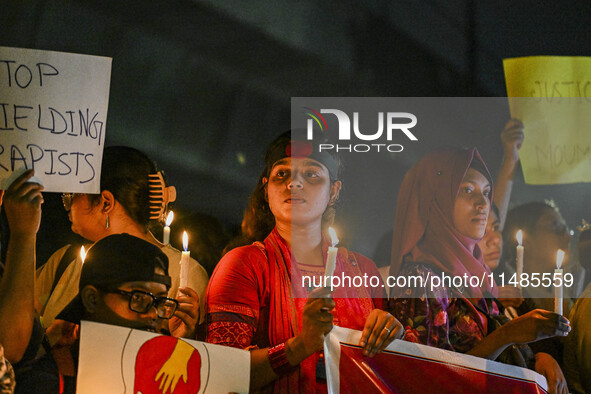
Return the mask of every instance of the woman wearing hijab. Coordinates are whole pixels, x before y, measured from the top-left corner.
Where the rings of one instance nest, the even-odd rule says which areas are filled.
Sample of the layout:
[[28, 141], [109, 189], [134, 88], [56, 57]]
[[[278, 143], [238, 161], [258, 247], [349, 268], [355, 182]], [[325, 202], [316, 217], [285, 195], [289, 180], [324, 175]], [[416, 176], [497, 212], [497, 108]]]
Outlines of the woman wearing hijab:
[[[427, 286], [403, 289], [391, 288], [391, 311], [406, 327], [405, 339], [411, 341], [494, 360], [507, 348], [515, 354], [515, 346], [554, 336], [565, 336], [570, 330], [570, 323], [563, 316], [543, 310], [534, 310], [503, 325], [498, 324], [499, 307], [494, 298], [497, 294], [496, 284], [489, 279], [490, 269], [484, 264], [481, 251], [477, 244], [484, 234], [492, 201], [492, 187], [491, 176], [476, 149], [457, 149], [441, 151], [427, 155], [407, 173], [400, 189], [394, 227], [391, 276], [417, 276], [428, 282]], [[547, 377], [551, 392], [566, 392], [566, 384], [555, 360], [545, 354], [537, 354], [534, 369]], [[458, 286], [459, 281], [447, 282], [431, 287], [433, 277], [485, 278], [481, 286], [472, 286], [465, 282]], [[527, 352], [522, 349], [519, 353], [527, 356]]]
[[[306, 275], [316, 277], [324, 275], [328, 243], [324, 235], [326, 217], [331, 215], [332, 208], [338, 197], [341, 186], [338, 158], [325, 152], [315, 152], [308, 141], [292, 140], [291, 133], [287, 131], [269, 146], [266, 157], [266, 167], [251, 198], [250, 221], [243, 227], [253, 229], [252, 234], [260, 234], [263, 228], [267, 229], [265, 241], [233, 249], [224, 256], [213, 273], [206, 296], [208, 331], [207, 342], [251, 350], [251, 389], [260, 389], [278, 392], [325, 392], [327, 388], [323, 377], [324, 365], [321, 352], [325, 335], [329, 333], [333, 324], [363, 331], [360, 344], [364, 349], [364, 354], [371, 357], [382, 350], [394, 339], [402, 335], [402, 327], [392, 315], [380, 309], [384, 293], [382, 287], [370, 288], [338, 288], [332, 293], [333, 299], [325, 298], [329, 291], [320, 288], [310, 291], [302, 286], [302, 277]], [[334, 275], [379, 275], [374, 263], [362, 255], [339, 248]]]

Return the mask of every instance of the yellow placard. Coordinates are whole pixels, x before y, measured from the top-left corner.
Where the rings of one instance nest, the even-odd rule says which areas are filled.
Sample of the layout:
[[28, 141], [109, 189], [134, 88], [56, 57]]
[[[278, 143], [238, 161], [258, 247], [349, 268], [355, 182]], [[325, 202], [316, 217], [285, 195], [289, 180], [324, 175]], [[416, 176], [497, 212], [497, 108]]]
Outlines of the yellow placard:
[[527, 184], [560, 184], [582, 182], [591, 182], [591, 57], [534, 56], [530, 57], [504, 59], [503, 63], [511, 113], [511, 117], [523, 120], [525, 137], [523, 146], [519, 152], [525, 180]]

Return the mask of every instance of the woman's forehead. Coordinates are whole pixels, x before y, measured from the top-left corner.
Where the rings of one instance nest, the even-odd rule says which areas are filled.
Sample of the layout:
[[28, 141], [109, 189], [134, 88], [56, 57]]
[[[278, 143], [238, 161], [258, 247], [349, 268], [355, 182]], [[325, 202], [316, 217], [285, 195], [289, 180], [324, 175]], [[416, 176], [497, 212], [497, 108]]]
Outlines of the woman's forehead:
[[290, 157], [286, 157], [274, 163], [273, 168], [277, 166], [289, 166], [295, 168], [305, 167], [312, 166], [318, 167], [324, 170], [328, 171], [325, 165], [318, 161], [314, 159], [303, 157], [304, 158], [294, 157], [295, 158]]

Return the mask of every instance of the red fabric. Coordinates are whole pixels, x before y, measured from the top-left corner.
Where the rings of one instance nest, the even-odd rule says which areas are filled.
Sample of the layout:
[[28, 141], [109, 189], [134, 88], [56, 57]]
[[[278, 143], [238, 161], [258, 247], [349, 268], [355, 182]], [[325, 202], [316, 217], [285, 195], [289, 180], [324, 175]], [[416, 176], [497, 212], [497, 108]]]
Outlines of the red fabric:
[[[296, 335], [301, 329], [303, 309], [308, 291], [300, 286], [294, 285], [295, 297], [292, 297], [292, 283], [301, 283], [301, 275], [295, 264], [292, 268], [292, 256], [287, 244], [274, 229], [264, 242], [264, 250], [258, 246], [254, 245], [234, 249], [224, 256], [216, 268], [209, 283], [206, 299], [206, 308], [208, 315], [208, 342], [238, 347], [233, 343], [219, 342], [218, 331], [213, 323], [221, 320], [249, 321], [255, 330], [250, 344], [260, 348], [277, 345]], [[375, 307], [375, 302], [371, 297], [380, 297], [384, 289], [380, 287], [373, 294], [366, 289], [339, 289], [333, 294], [336, 303], [335, 314], [339, 316], [340, 325], [359, 330], [363, 329], [366, 318]], [[314, 392], [318, 390], [316, 379], [316, 366], [320, 353], [316, 353], [300, 364], [300, 368], [294, 372], [275, 381], [274, 392]], [[337, 256], [335, 275], [368, 272], [368, 275], [380, 275], [374, 263], [363, 256], [349, 252], [341, 247]], [[324, 245], [325, 254], [328, 245]], [[354, 267], [351, 258], [356, 262]]]
[[[273, 288], [270, 293], [268, 334], [270, 346], [274, 346], [284, 342], [298, 333], [301, 326], [303, 307], [305, 303], [305, 298], [291, 298], [291, 252], [285, 242], [274, 229], [264, 242], [269, 266], [269, 280]], [[289, 392], [291, 388], [297, 388], [301, 383], [300, 390], [313, 393], [315, 384], [315, 371], [317, 356], [313, 355], [302, 362], [298, 371], [275, 380], [275, 392]]]
[[[396, 353], [385, 351], [372, 358], [363, 357], [362, 348], [341, 344], [339, 371], [339, 388], [342, 393], [359, 392], [361, 387], [364, 394], [379, 393], [408, 393], [419, 392], [444, 394], [449, 393], [545, 393], [543, 389], [533, 382], [496, 374], [430, 359], [419, 358], [401, 353]], [[391, 373], [396, 370], [400, 373]]]
[[308, 157], [313, 151], [313, 146], [311, 142], [307, 141], [300, 141], [294, 140], [289, 143], [286, 147], [286, 155], [289, 157]]
[[[461, 183], [473, 160], [479, 160], [486, 171], [485, 177], [492, 179], [482, 159], [475, 148], [469, 150], [463, 149], [446, 150], [427, 155], [406, 174], [399, 192], [395, 217], [390, 275], [397, 275], [403, 263], [420, 263], [430, 265], [450, 275], [458, 276], [469, 275], [481, 277], [484, 273], [489, 274], [490, 270], [483, 261], [480, 249], [477, 244], [479, 240], [463, 236], [453, 226], [454, 203]], [[481, 298], [485, 290], [497, 296], [497, 288], [486, 281], [484, 287], [467, 289], [468, 297]], [[474, 246], [474, 254], [469, 250]]]
[[212, 343], [221, 344], [228, 344], [230, 346], [242, 349], [248, 348], [251, 344], [254, 332], [254, 328], [246, 323], [239, 322], [218, 321], [209, 323], [208, 332], [208, 341]]

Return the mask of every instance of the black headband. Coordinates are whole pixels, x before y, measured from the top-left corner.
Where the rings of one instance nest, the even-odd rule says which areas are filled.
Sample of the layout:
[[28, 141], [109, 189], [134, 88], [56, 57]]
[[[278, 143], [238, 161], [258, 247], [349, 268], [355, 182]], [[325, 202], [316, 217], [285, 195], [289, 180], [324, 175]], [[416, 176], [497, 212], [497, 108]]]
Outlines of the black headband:
[[282, 143], [275, 145], [267, 154], [266, 160], [267, 162], [267, 172], [269, 173], [273, 166], [276, 162], [287, 157], [302, 158], [309, 158], [317, 161], [323, 164], [328, 170], [332, 178], [336, 178], [338, 175], [338, 164], [334, 157], [325, 151], [321, 151], [310, 141], [291, 140], [286, 138]]

